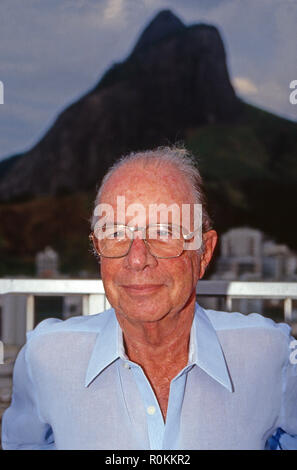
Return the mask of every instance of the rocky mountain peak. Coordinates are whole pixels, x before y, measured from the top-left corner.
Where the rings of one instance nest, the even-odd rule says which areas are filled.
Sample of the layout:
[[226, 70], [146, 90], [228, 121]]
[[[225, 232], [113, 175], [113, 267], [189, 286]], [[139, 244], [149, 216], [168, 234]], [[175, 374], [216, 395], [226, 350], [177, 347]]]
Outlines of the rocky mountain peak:
[[152, 44], [169, 36], [180, 32], [186, 29], [186, 27], [180, 19], [173, 13], [168, 9], [159, 12], [152, 20], [142, 33], [134, 48], [133, 53], [138, 52], [147, 46]]
[[0, 164], [0, 201], [21, 198], [29, 198], [43, 194], [52, 195], [93, 189], [97, 186], [110, 165], [120, 156], [130, 151], [151, 148], [183, 140], [188, 130], [209, 124], [236, 122], [241, 112], [241, 104], [237, 98], [230, 82], [223, 43], [219, 32], [214, 26], [201, 24], [186, 26], [169, 10], [163, 10], [157, 14], [140, 36], [132, 53], [127, 59], [108, 70], [96, 87], [62, 112], [43, 138], [30, 150], [14, 159]]

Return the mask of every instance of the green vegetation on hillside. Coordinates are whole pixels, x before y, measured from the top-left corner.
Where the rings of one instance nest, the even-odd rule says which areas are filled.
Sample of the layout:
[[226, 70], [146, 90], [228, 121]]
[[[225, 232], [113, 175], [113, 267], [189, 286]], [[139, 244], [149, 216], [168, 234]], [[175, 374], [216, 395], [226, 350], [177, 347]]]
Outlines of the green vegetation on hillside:
[[46, 246], [50, 246], [59, 253], [60, 263], [60, 272], [66, 274], [77, 276], [80, 270], [85, 269], [94, 274], [98, 271], [97, 263], [91, 252], [91, 247], [88, 237], [90, 230], [89, 218], [92, 211], [94, 194], [81, 192], [69, 195], [45, 196], [24, 202], [0, 204], [0, 276], [15, 275], [35, 276], [35, 257], [38, 252], [44, 250]]
[[186, 139], [186, 145], [197, 157], [198, 165], [205, 180], [217, 228], [223, 232], [232, 226], [249, 225], [260, 229], [275, 239], [297, 249], [297, 223], [292, 216], [296, 211], [297, 187], [297, 124], [249, 105], [245, 104], [245, 112], [239, 123], [234, 125], [211, 125], [188, 131]]

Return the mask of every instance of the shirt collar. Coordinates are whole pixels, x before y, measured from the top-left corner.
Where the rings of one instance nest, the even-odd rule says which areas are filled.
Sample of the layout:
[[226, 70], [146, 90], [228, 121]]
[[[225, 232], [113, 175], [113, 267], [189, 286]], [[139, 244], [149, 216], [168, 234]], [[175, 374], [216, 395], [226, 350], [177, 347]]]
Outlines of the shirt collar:
[[[232, 383], [221, 346], [215, 330], [208, 317], [205, 311], [196, 302], [194, 319], [191, 330], [189, 349], [189, 364], [195, 364], [231, 392], [233, 391]], [[86, 388], [106, 367], [119, 358], [127, 360], [124, 348], [122, 331], [118, 323], [115, 313], [113, 309], [110, 309], [99, 316], [104, 315], [106, 319], [101, 324], [88, 365], [85, 381]]]
[[233, 392], [233, 386], [230, 375], [221, 345], [215, 329], [210, 320], [205, 310], [196, 303], [195, 310], [195, 314], [191, 332], [189, 351], [189, 361], [195, 364], [203, 370], [210, 376], [230, 391]]
[[88, 365], [85, 381], [86, 388], [95, 378], [98, 375], [108, 366], [120, 356], [118, 345], [118, 337], [119, 325], [117, 321], [115, 313], [113, 309], [109, 309], [103, 313], [99, 314], [99, 317], [104, 316], [106, 321], [101, 322], [100, 327]]

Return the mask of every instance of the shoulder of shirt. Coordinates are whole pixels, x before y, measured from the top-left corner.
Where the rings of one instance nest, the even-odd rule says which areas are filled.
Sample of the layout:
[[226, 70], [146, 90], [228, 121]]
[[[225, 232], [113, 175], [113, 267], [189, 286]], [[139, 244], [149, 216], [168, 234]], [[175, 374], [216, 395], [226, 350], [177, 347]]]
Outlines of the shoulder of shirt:
[[266, 329], [272, 331], [277, 331], [284, 335], [287, 339], [290, 336], [291, 328], [288, 324], [281, 322], [282, 323], [277, 323], [271, 319], [257, 313], [251, 313], [246, 315], [238, 312], [228, 312], [211, 310], [203, 309], [209, 319], [212, 325], [216, 331], [236, 330], [243, 329]]
[[111, 308], [95, 315], [77, 316], [64, 320], [59, 319], [55, 318], [49, 318], [42, 321], [31, 331], [27, 332], [27, 340], [30, 340], [34, 338], [49, 334], [63, 332], [84, 332], [97, 333], [101, 331], [114, 313], [114, 310]]
[[[203, 309], [215, 330], [217, 331], [245, 329], [265, 329], [278, 331], [288, 337], [291, 331], [291, 327], [285, 323], [277, 323], [271, 319], [256, 313], [252, 313], [247, 315], [236, 312], [231, 312], [219, 311], [207, 309]], [[115, 315], [113, 308], [94, 315], [78, 316], [64, 320], [53, 318], [49, 318], [42, 321], [31, 331], [27, 333], [27, 339], [47, 334], [59, 332], [84, 332], [97, 333], [102, 330], [113, 315]]]

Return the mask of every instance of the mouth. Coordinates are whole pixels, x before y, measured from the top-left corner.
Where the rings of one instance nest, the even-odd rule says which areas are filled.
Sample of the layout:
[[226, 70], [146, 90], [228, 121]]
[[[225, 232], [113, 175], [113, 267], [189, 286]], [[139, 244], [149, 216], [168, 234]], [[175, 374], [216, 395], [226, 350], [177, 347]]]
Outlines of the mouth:
[[162, 284], [132, 284], [130, 285], [122, 285], [122, 286], [126, 291], [127, 292], [133, 295], [143, 295], [153, 293], [159, 289], [164, 285]]

